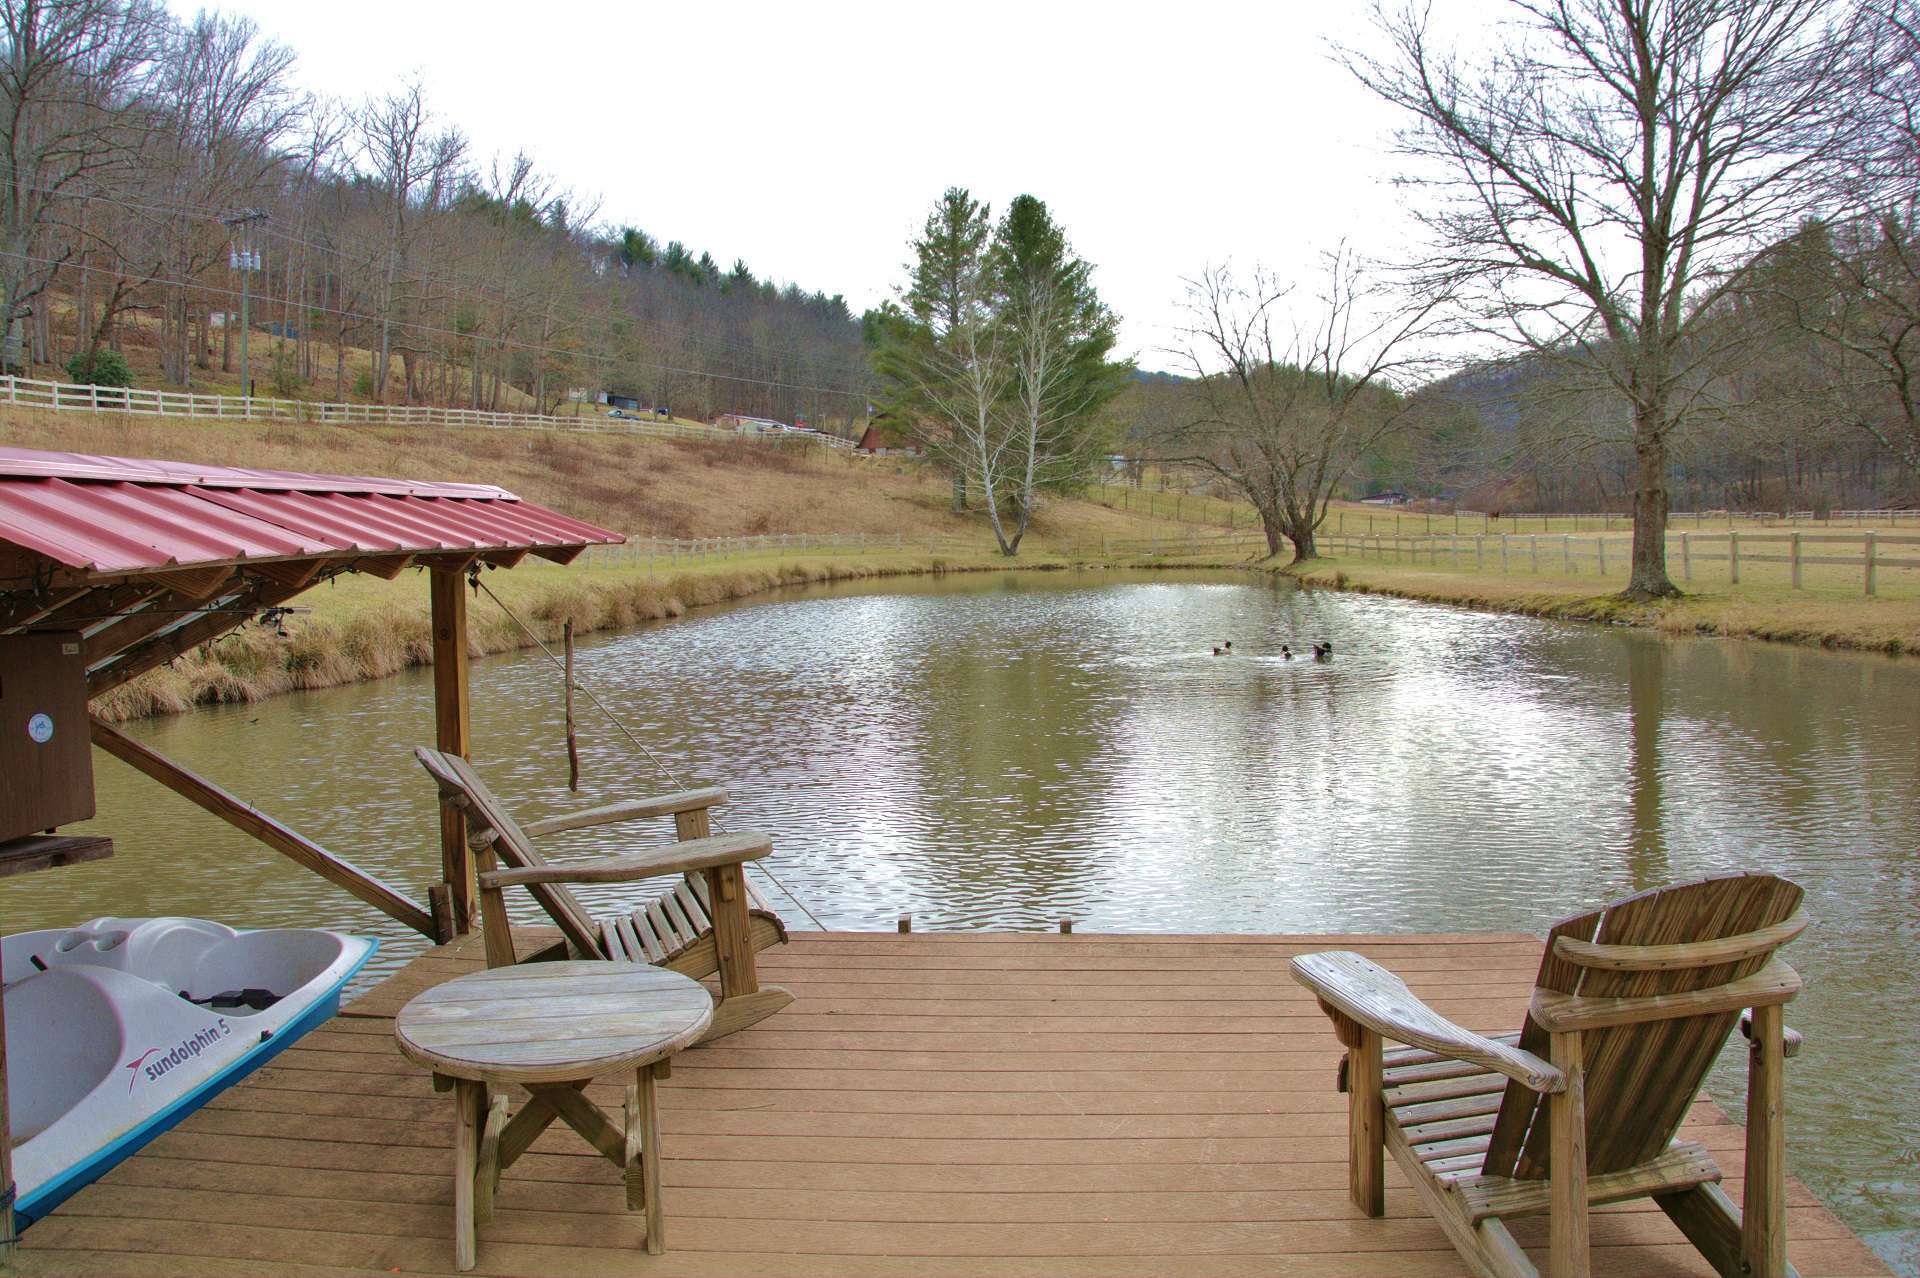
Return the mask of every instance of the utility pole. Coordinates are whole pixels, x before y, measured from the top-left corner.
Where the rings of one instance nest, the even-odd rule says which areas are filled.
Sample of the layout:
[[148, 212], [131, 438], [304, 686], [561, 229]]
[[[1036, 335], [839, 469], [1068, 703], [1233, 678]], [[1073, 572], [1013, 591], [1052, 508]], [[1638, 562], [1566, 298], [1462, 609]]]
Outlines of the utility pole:
[[230, 269], [239, 271], [241, 278], [241, 338], [242, 393], [249, 401], [252, 395], [252, 383], [249, 358], [250, 300], [249, 276], [261, 268], [261, 255], [253, 245], [250, 227], [268, 220], [269, 215], [265, 210], [251, 209], [244, 212], [219, 219], [234, 234], [230, 247]]

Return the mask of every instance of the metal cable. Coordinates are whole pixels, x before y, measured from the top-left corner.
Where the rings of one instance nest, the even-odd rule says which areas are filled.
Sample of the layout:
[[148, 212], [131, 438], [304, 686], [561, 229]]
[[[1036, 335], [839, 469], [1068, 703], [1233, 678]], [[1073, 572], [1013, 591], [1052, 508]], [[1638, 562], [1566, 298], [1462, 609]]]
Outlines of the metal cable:
[[[687, 789], [686, 785], [672, 770], [661, 757], [636, 736], [613, 710], [589, 687], [576, 677], [573, 685], [592, 702], [633, 746], [645, 755], [668, 781], [677, 789]], [[477, 575], [471, 578], [476, 589], [484, 592], [566, 677], [564, 661], [553, 652], [546, 642], [511, 609]], [[760, 860], [747, 863], [763, 875], [802, 911], [818, 930], [827, 931], [826, 926], [801, 898], [772, 873]]]

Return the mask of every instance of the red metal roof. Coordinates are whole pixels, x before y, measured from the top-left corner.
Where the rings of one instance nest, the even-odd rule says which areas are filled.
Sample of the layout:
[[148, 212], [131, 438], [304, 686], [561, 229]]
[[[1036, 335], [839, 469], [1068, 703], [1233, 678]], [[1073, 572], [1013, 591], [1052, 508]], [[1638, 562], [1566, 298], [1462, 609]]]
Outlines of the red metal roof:
[[320, 475], [0, 448], [0, 539], [88, 573], [110, 574], [249, 560], [524, 549], [538, 552], [621, 542], [621, 535], [521, 500], [498, 486]]

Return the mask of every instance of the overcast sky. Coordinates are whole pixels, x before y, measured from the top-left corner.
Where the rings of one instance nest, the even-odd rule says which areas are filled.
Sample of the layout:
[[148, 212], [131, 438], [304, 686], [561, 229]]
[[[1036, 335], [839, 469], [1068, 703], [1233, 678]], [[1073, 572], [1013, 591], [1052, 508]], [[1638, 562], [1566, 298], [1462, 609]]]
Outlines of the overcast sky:
[[[609, 0], [330, 0], [218, 0], [298, 51], [303, 86], [347, 99], [386, 90], [417, 70], [439, 115], [466, 130], [480, 159], [524, 148], [564, 184], [600, 200], [600, 218], [712, 252], [724, 267], [742, 257], [757, 274], [845, 295], [856, 312], [894, 294], [910, 238], [946, 185], [963, 184], [998, 210], [1022, 191], [1047, 200], [1123, 321], [1123, 347], [1146, 367], [1172, 367], [1184, 277], [1225, 258], [1299, 276], [1344, 235], [1364, 252], [1385, 253], [1404, 239], [1387, 140], [1393, 118], [1329, 58], [1328, 41], [1366, 38], [1364, 11], [1356, 0], [1155, 6], [966, 3], [645, 5]], [[1485, 12], [1492, 0], [1455, 0], [1456, 19]]]

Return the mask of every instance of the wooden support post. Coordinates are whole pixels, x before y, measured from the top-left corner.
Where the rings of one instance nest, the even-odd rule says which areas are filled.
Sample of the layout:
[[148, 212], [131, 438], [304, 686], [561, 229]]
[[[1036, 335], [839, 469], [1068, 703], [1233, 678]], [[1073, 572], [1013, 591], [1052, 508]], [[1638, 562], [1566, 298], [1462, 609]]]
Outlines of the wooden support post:
[[569, 766], [569, 790], [577, 792], [579, 788], [579, 757], [574, 709], [575, 676], [574, 624], [572, 618], [567, 618], [563, 626], [565, 696], [564, 701], [565, 735]]
[[[470, 752], [469, 665], [464, 564], [434, 565], [429, 569], [437, 749], [467, 758]], [[440, 810], [443, 880], [449, 885], [455, 931], [463, 935], [472, 929], [476, 911], [472, 857], [466, 841], [465, 813], [443, 804]]]
[[1876, 534], [1870, 531], [1865, 534], [1864, 557], [1865, 585], [1865, 594], [1870, 597], [1876, 595], [1876, 583], [1877, 555]]
[[1784, 1164], [1784, 1028], [1781, 1004], [1752, 1008], [1747, 1124], [1746, 1178], [1742, 1212], [1742, 1256], [1747, 1273], [1756, 1278], [1786, 1278], [1786, 1194]]
[[1607, 574], [1604, 538], [1596, 537], [1595, 542], [1596, 546], [1597, 574], [1602, 577]]
[[1355, 1025], [1357, 1042], [1349, 1047], [1348, 1077], [1349, 1087], [1349, 1133], [1350, 1193], [1355, 1204], [1370, 1218], [1384, 1215], [1384, 1140], [1385, 1132], [1382, 1075], [1382, 1040], [1380, 1034]]
[[912, 916], [909, 914], [904, 914], [898, 917], [897, 930], [899, 934], [909, 934], [912, 930]]
[[302, 836], [218, 786], [125, 736], [115, 728], [96, 719], [90, 722], [93, 744], [245, 833], [399, 921], [429, 937], [438, 935], [431, 913], [394, 888]]
[[1739, 535], [1737, 531], [1729, 532], [1729, 557], [1730, 583], [1737, 585], [1740, 581], [1740, 558]]
[[1071, 935], [1073, 932], [1073, 920], [1070, 918], [1064, 918], [1059, 921], [1058, 928], [1060, 934], [1065, 935]]
[[1683, 531], [1680, 536], [1683, 581], [1691, 582], [1692, 576], [1690, 541], [1691, 534]]
[[[5, 1053], [4, 1007], [0, 1004], [0, 1266], [5, 1266], [11, 1259], [16, 1249], [17, 1233], [13, 1207], [16, 1189], [12, 1168], [13, 1141], [9, 1110], [10, 1096]], [[4, 984], [4, 974], [0, 972], [0, 984]]]
[[1797, 590], [1802, 589], [1802, 536], [1799, 532], [1795, 532], [1790, 535], [1790, 552], [1791, 588]]
[[1583, 1047], [1579, 1030], [1550, 1035], [1550, 1061], [1566, 1078], [1565, 1090], [1550, 1095], [1550, 1272], [1554, 1278], [1590, 1278], [1590, 1263]]

